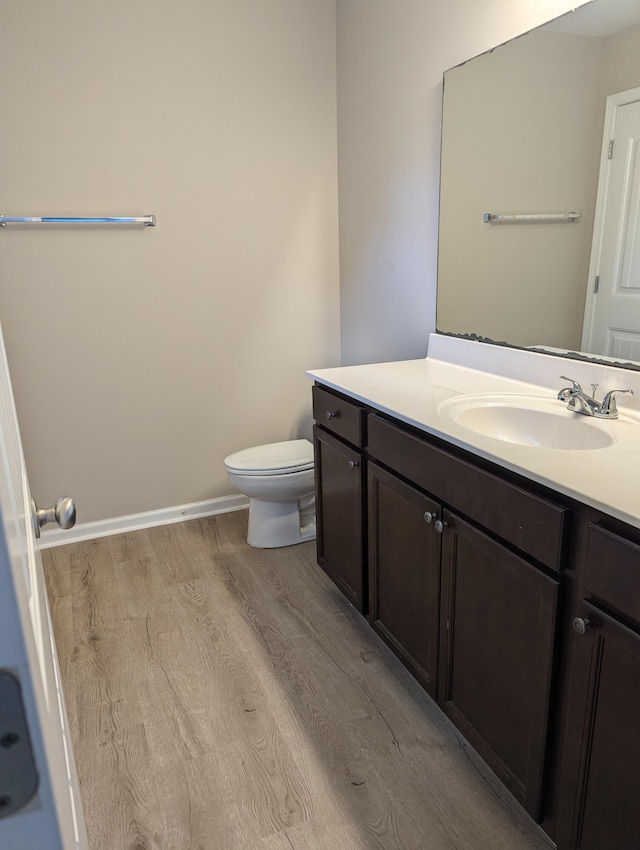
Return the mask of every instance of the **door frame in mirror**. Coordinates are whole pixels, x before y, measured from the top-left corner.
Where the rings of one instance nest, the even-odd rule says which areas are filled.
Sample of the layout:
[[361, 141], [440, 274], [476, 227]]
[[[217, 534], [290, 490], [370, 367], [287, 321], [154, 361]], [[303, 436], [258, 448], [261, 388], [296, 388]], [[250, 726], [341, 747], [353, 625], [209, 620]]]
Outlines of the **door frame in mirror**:
[[584, 325], [581, 346], [585, 353], [588, 353], [592, 345], [592, 338], [596, 316], [598, 288], [595, 283], [601, 272], [600, 264], [605, 228], [605, 215], [612, 155], [611, 157], [617, 112], [620, 107], [640, 101], [640, 86], [607, 96], [606, 101], [599, 174], [598, 181], [591, 253], [587, 280], [588, 284], [585, 305]]

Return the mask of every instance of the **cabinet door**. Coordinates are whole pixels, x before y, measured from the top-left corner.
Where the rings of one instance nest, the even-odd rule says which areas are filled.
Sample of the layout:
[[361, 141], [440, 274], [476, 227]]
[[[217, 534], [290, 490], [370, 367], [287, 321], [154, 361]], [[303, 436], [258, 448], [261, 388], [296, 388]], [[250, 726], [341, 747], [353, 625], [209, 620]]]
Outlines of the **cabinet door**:
[[526, 561], [454, 515], [445, 512], [446, 526], [443, 545], [440, 681], [440, 703], [448, 716], [531, 815], [539, 821], [554, 651], [554, 641], [560, 584]]
[[640, 635], [585, 601], [585, 614], [592, 628], [579, 641], [579, 650], [583, 663], [589, 666], [588, 697], [580, 712], [572, 711], [572, 726], [582, 732], [580, 779], [574, 814], [573, 836], [569, 846], [583, 850], [637, 850], [640, 846]]
[[369, 462], [368, 473], [369, 513], [369, 551], [370, 623], [432, 696], [436, 698], [437, 676], [441, 534], [436, 533], [434, 523], [440, 506], [417, 490], [374, 464]]
[[361, 613], [365, 613], [366, 599], [364, 578], [363, 545], [363, 478], [364, 474], [361, 454], [316, 426], [314, 432], [316, 488], [317, 553], [318, 563]]

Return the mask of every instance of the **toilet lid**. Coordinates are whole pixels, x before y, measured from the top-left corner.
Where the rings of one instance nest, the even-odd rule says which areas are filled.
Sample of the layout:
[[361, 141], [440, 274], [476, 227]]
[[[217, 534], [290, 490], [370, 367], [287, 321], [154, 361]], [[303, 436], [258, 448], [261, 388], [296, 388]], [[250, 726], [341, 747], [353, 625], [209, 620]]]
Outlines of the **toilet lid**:
[[243, 474], [281, 474], [305, 470], [313, 468], [314, 459], [313, 452], [313, 444], [305, 439], [301, 439], [252, 447], [232, 454], [225, 459], [224, 464], [228, 471]]

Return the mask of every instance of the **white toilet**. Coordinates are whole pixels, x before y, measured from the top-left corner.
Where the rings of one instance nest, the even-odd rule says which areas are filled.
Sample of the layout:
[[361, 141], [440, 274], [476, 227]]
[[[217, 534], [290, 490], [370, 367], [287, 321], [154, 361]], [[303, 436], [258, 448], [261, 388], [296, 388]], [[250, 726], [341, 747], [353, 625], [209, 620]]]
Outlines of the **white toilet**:
[[233, 454], [225, 459], [224, 464], [231, 484], [242, 493], [250, 498], [248, 532], [247, 540], [250, 545], [259, 548], [276, 548], [316, 539], [313, 443], [305, 439], [301, 439], [253, 447]]

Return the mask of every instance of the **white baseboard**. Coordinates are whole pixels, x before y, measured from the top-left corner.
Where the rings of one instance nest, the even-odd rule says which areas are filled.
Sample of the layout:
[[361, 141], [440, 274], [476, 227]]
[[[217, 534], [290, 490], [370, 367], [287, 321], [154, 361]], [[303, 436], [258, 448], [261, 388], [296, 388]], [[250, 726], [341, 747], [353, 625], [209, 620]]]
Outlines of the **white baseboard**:
[[249, 507], [248, 497], [238, 494], [194, 503], [166, 508], [93, 522], [81, 523], [68, 530], [55, 529], [43, 529], [39, 543], [40, 549], [44, 549], [152, 527], [241, 510]]

